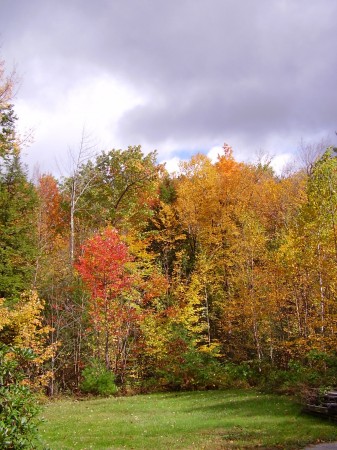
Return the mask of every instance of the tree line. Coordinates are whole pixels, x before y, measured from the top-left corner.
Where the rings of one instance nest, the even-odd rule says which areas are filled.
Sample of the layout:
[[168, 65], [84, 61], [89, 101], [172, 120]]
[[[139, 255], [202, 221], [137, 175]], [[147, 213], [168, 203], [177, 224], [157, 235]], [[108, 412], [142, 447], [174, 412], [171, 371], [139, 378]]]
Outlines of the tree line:
[[295, 390], [299, 385], [314, 386], [335, 384], [337, 312], [336, 296], [337, 282], [337, 161], [333, 148], [328, 148], [306, 168], [281, 176], [276, 175], [268, 162], [252, 164], [236, 161], [230, 146], [225, 145], [215, 164], [205, 155], [197, 154], [181, 164], [179, 173], [169, 174], [153, 152], [145, 155], [139, 145], [126, 149], [105, 151], [87, 158], [88, 147], [84, 135], [70, 175], [57, 180], [52, 174], [41, 174], [34, 182], [30, 181], [21, 160], [20, 147], [15, 131], [16, 119], [11, 101], [12, 79], [6, 76], [1, 64], [0, 111], [0, 327], [1, 349], [9, 359], [14, 357], [10, 349], [31, 349], [32, 355], [21, 367], [34, 390], [41, 386], [51, 395], [62, 392], [107, 394], [115, 392], [144, 392], [161, 389], [187, 389], [225, 387], [235, 384], [264, 386], [269, 389]]

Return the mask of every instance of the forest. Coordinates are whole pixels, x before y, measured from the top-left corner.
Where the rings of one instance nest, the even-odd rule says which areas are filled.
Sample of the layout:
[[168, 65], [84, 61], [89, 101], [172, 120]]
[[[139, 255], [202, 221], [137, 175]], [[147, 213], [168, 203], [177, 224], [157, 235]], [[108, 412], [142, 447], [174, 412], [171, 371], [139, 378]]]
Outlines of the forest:
[[140, 146], [98, 152], [92, 156], [85, 134], [74, 157], [72, 173], [58, 180], [49, 173], [41, 174], [32, 181], [22, 161], [20, 139], [16, 134], [16, 118], [12, 102], [13, 80], [1, 63], [0, 72], [0, 305], [1, 377], [13, 382], [10, 366], [20, 367], [27, 386], [53, 396], [63, 393], [82, 394], [142, 393], [157, 391], [257, 386], [270, 391], [291, 392], [312, 387], [331, 386], [336, 383], [337, 349], [337, 160], [333, 148], [327, 148], [301, 168], [280, 176], [275, 174], [269, 161], [253, 163], [237, 162], [230, 146], [225, 144], [215, 163], [201, 153], [180, 164], [179, 173], [169, 174], [154, 152], [144, 154]]

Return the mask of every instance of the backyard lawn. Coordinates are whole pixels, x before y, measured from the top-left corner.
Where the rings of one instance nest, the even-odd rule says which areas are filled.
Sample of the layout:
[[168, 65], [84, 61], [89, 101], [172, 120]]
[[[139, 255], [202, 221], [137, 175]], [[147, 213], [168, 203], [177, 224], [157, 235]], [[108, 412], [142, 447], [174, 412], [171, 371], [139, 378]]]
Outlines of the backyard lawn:
[[247, 448], [284, 449], [303, 448], [306, 444], [332, 440], [337, 440], [337, 424], [301, 414], [301, 406], [286, 397], [262, 394], [251, 390], [230, 390], [155, 394], [87, 400], [61, 400], [45, 405], [43, 412], [44, 421], [39, 428], [43, 442], [40, 446], [56, 450], [69, 449], [174, 449], [243, 449]]

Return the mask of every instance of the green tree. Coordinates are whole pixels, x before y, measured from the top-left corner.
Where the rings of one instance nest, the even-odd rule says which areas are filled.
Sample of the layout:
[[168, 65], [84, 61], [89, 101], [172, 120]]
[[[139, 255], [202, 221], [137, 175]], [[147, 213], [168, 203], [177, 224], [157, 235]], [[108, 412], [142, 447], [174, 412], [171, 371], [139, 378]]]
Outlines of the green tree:
[[36, 226], [34, 214], [35, 214], [36, 198], [34, 187], [28, 180], [20, 158], [20, 150], [15, 134], [15, 127], [16, 117], [13, 110], [13, 106], [6, 101], [1, 101], [1, 91], [6, 90], [5, 100], [9, 98], [8, 80], [1, 80], [1, 69], [0, 72], [0, 296], [9, 299], [17, 297], [20, 292], [30, 287], [33, 277], [36, 246]]
[[303, 359], [310, 350], [314, 349], [325, 352], [335, 351], [336, 339], [335, 314], [336, 316], [335, 295], [337, 288], [337, 272], [336, 268], [337, 254], [337, 196], [335, 190], [337, 182], [337, 159], [329, 148], [324, 154], [313, 166], [308, 179], [307, 190], [307, 199], [285, 237], [280, 250], [280, 266], [283, 270], [287, 288], [284, 293], [284, 310], [288, 312], [284, 320], [285, 337], [288, 342], [288, 353], [292, 352], [291, 356]]
[[144, 155], [140, 146], [129, 147], [127, 150], [112, 150], [108, 152], [104, 152], [97, 157], [95, 165], [97, 173], [97, 180], [95, 189], [88, 192], [88, 201], [100, 206], [101, 218], [106, 221], [105, 225], [110, 224], [120, 229], [124, 227], [129, 228], [140, 229], [144, 228], [151, 213], [153, 203], [158, 196], [158, 168], [156, 164], [156, 153], [154, 152]]

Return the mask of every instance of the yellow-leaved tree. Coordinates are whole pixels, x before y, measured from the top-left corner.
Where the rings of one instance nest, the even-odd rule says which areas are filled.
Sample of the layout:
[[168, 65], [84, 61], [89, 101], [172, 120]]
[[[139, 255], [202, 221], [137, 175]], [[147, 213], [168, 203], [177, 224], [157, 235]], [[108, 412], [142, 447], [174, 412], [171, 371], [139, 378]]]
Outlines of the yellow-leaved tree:
[[42, 312], [44, 307], [43, 301], [39, 299], [36, 291], [27, 291], [22, 294], [20, 298], [13, 306], [9, 306], [4, 299], [0, 299], [0, 343], [18, 349], [29, 349], [33, 352], [34, 356], [23, 368], [27, 376], [26, 381], [31, 387], [36, 388], [46, 386], [51, 377], [51, 373], [45, 365], [53, 355], [57, 344], [49, 345], [47, 343], [48, 336], [51, 331], [50, 327], [43, 324]]

